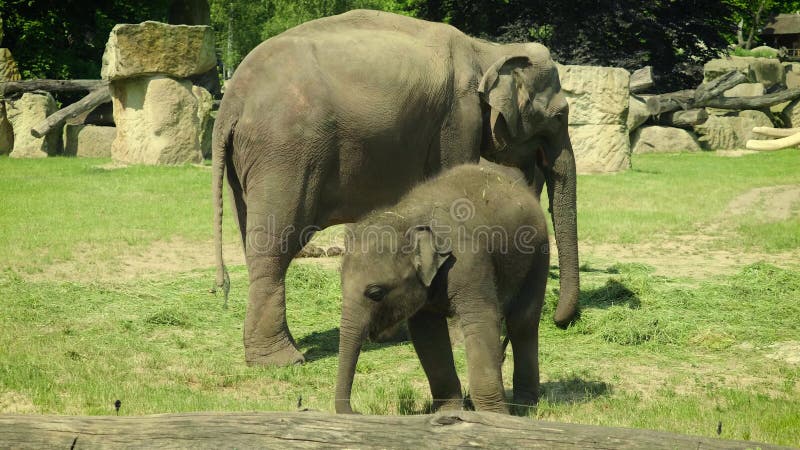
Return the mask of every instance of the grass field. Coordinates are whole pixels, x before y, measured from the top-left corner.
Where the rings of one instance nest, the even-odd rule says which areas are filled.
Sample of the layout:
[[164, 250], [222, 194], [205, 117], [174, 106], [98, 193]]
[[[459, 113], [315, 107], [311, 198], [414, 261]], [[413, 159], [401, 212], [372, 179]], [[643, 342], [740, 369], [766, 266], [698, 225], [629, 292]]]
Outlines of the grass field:
[[[196, 411], [295, 410], [301, 396], [303, 407], [332, 412], [337, 357], [340, 294], [336, 259], [305, 260], [292, 265], [288, 280], [288, 321], [309, 362], [301, 367], [255, 369], [244, 365], [241, 336], [248, 282], [235, 227], [227, 213], [225, 235], [233, 285], [230, 310], [221, 310], [221, 299], [208, 292], [212, 286], [210, 170], [206, 167], [109, 167], [106, 160], [55, 158], [35, 161], [0, 159], [0, 413], [113, 414], [115, 399], [122, 400], [121, 415]], [[795, 149], [729, 158], [710, 153], [634, 156], [633, 169], [623, 174], [579, 177], [579, 226], [582, 267], [582, 318], [566, 331], [556, 329], [549, 320], [557, 297], [557, 268], [553, 267], [540, 339], [542, 398], [532, 417], [548, 420], [654, 429], [713, 436], [721, 422], [721, 437], [800, 446], [800, 154]], [[368, 344], [359, 362], [354, 389], [354, 407], [366, 414], [409, 414], [427, 411], [430, 395], [411, 344]], [[458, 371], [465, 374], [463, 346], [455, 349]], [[503, 370], [510, 389], [511, 357]]]

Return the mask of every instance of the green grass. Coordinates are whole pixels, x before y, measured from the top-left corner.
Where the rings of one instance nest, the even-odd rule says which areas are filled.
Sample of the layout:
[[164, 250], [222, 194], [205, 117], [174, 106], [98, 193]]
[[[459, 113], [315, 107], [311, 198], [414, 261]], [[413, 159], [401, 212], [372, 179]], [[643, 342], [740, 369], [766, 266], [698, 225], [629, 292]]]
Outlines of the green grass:
[[[123, 415], [197, 411], [295, 410], [300, 396], [304, 407], [332, 412], [341, 296], [338, 271], [311, 264], [293, 264], [287, 280], [288, 322], [309, 363], [289, 368], [252, 368], [243, 364], [242, 327], [247, 291], [246, 268], [233, 265], [230, 309], [222, 310], [220, 299], [209, 292], [214, 270], [206, 266], [147, 278], [100, 276], [104, 266], [159, 241], [179, 238], [205, 246], [211, 237], [210, 171], [201, 167], [100, 169], [107, 161], [60, 158], [30, 161], [0, 160], [0, 412], [109, 415], [117, 398]], [[584, 263], [582, 269], [581, 318], [568, 331], [555, 329], [550, 319], [557, 297], [558, 271], [553, 267], [539, 341], [543, 396], [531, 416], [547, 420], [655, 429], [714, 437], [721, 421], [723, 437], [799, 446], [800, 438], [800, 364], [790, 358], [800, 347], [800, 261], [783, 261], [780, 267], [765, 263], [748, 264], [728, 273], [696, 280], [657, 274], [656, 267], [640, 263]], [[579, 221], [582, 242], [651, 243], [699, 230], [718, 233], [729, 250], [742, 253], [795, 251], [800, 248], [797, 210], [786, 220], [768, 220], [753, 213], [724, 217], [729, 201], [755, 187], [800, 184], [800, 166], [796, 150], [723, 159], [710, 153], [634, 156], [634, 169], [623, 174], [583, 176], [579, 179]], [[361, 412], [375, 414], [413, 414], [428, 411], [431, 397], [411, 344], [367, 344], [359, 362], [352, 403]], [[67, 281], [40, 276], [47, 265], [78, 257], [97, 260], [98, 281]], [[456, 364], [467, 389], [464, 349], [455, 347]], [[227, 213], [226, 242], [236, 241], [236, 230]], [[507, 388], [511, 389], [512, 358], [507, 358], [504, 369]], [[697, 224], [718, 224], [711, 231]]]
[[777, 58], [778, 56], [777, 52], [775, 51], [764, 49], [755, 51], [742, 48], [735, 48], [732, 52], [733, 56], [747, 57], [768, 58]]

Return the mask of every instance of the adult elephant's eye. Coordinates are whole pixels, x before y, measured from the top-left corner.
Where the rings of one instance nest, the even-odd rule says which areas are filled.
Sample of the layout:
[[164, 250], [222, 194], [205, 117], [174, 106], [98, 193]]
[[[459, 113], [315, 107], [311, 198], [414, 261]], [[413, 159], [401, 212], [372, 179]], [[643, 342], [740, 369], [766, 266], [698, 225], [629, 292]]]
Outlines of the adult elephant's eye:
[[381, 286], [375, 285], [369, 285], [364, 292], [364, 296], [376, 302], [383, 300], [387, 293], [387, 289]]

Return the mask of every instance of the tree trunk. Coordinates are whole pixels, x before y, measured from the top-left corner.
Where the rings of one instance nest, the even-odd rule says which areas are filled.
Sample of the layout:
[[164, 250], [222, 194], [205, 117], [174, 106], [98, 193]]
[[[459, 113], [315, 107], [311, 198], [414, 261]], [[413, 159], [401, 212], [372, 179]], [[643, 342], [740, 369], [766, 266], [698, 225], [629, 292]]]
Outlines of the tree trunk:
[[744, 110], [756, 110], [769, 107], [777, 104], [793, 100], [800, 97], [800, 88], [793, 88], [782, 91], [755, 97], [719, 97], [711, 99], [698, 106], [704, 106], [721, 109]]
[[40, 138], [46, 135], [55, 128], [59, 127], [67, 120], [84, 113], [89, 112], [101, 104], [111, 101], [111, 96], [107, 87], [103, 87], [93, 91], [88, 95], [82, 99], [54, 113], [31, 129], [31, 133], [35, 138]]
[[[656, 431], [549, 422], [485, 412], [453, 411], [431, 415], [401, 416], [375, 416], [335, 415], [310, 411], [304, 412], [220, 413], [201, 413], [119, 417], [115, 416], [38, 416], [0, 415], [0, 443], [11, 448], [295, 448], [510, 448], [663, 449], [686, 448], [699, 449], [735, 449], [754, 448], [771, 449], [780, 447], [753, 442], [734, 441]], [[716, 428], [716, 423], [709, 423], [709, 428]]]
[[704, 123], [708, 118], [708, 112], [703, 108], [699, 108], [683, 111], [674, 111], [660, 115], [656, 121], [658, 125], [681, 128], [691, 128], [696, 125]]
[[50, 92], [68, 92], [93, 91], [108, 85], [108, 82], [104, 80], [60, 80], [40, 79], [38, 80], [29, 80], [0, 83], [0, 93], [7, 94], [13, 94], [19, 92], [45, 91]]

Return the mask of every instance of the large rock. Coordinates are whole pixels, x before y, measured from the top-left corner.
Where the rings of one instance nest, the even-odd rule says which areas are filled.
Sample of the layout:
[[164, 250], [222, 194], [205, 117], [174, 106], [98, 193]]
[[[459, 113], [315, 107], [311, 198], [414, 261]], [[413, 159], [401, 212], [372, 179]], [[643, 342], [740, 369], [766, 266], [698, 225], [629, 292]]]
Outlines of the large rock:
[[13, 149], [13, 143], [14, 139], [13, 132], [13, 128], [7, 118], [5, 101], [0, 100], [0, 155], [4, 155], [10, 153]]
[[789, 62], [791, 63], [784, 63], [785, 81], [787, 88], [791, 89], [800, 87], [800, 63]]
[[570, 106], [569, 125], [604, 125], [626, 124], [629, 101], [629, 85], [630, 75], [625, 69], [593, 66], [558, 65], [562, 89], [565, 93]]
[[582, 174], [591, 173], [605, 173], [621, 171], [630, 168], [630, 146], [629, 135], [625, 125], [577, 125], [568, 127], [576, 161], [577, 172]]
[[103, 79], [114, 80], [145, 75], [163, 74], [178, 78], [184, 78], [205, 73], [216, 65], [215, 40], [212, 28], [208, 26], [170, 25], [158, 22], [149, 21], [139, 24], [118, 24], [111, 31], [102, 60], [101, 75]]
[[31, 133], [32, 128], [58, 109], [54, 98], [48, 93], [25, 93], [17, 100], [6, 100], [8, 120], [13, 128], [13, 150], [9, 156], [20, 158], [31, 158], [44, 157], [58, 153], [60, 149], [61, 128], [52, 131], [42, 138], [35, 138]]
[[7, 81], [17, 81], [21, 79], [21, 75], [9, 49], [5, 48], [0, 48], [0, 82]]
[[631, 145], [633, 154], [652, 153], [660, 153], [686, 151], [700, 151], [701, 147], [694, 135], [685, 129], [679, 128], [660, 126], [646, 126], [638, 129], [632, 134]]
[[761, 83], [742, 83], [737, 85], [730, 89], [726, 90], [723, 94], [724, 97], [755, 97], [764, 95], [765, 91], [765, 86]]
[[747, 141], [751, 139], [767, 139], [767, 137], [753, 133], [752, 128], [759, 126], [773, 127], [773, 123], [764, 112], [752, 110], [747, 110], [736, 113], [731, 113], [725, 116], [710, 116], [704, 124], [696, 126], [695, 130], [703, 147], [712, 150], [720, 150], [743, 149]]
[[110, 157], [112, 145], [116, 136], [116, 128], [108, 126], [82, 125], [65, 125], [63, 134], [64, 154], [67, 155], [81, 157]]
[[630, 95], [629, 106], [626, 123], [629, 133], [631, 133], [647, 121], [651, 117], [647, 110], [646, 103], [646, 97], [642, 97]]
[[749, 57], [744, 57], [730, 56], [732, 57], [711, 60], [704, 65], [704, 82], [709, 82], [729, 71], [736, 70], [746, 75], [749, 82], [758, 82], [764, 84], [768, 89], [776, 84], [782, 84], [786, 81], [783, 67], [778, 59]]
[[202, 88], [193, 85], [187, 80], [178, 80], [165, 76], [153, 76], [127, 80], [115, 81], [110, 84], [117, 135], [112, 147], [112, 157], [119, 162], [137, 164], [171, 164], [198, 163], [202, 161], [202, 153], [201, 142], [213, 101], [210, 94]]
[[625, 69], [590, 66], [560, 66], [559, 73], [562, 88], [570, 105], [569, 121], [571, 141], [574, 149], [577, 169], [581, 173], [615, 172], [630, 168], [630, 149], [627, 122], [629, 102], [629, 74]]

